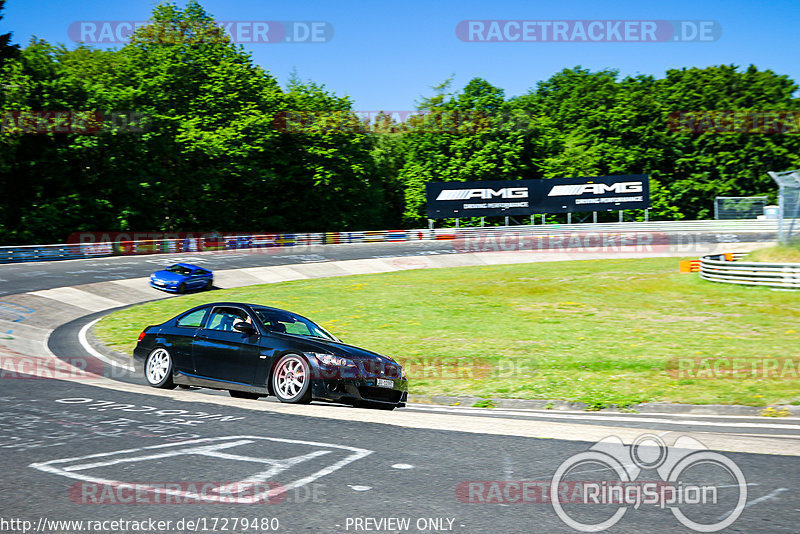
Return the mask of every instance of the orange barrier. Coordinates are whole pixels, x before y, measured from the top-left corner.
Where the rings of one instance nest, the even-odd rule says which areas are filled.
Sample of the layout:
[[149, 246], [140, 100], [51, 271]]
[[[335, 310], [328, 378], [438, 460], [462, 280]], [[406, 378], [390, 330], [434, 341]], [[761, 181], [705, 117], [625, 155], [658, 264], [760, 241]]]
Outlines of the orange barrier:
[[[699, 272], [700, 268], [700, 259], [696, 260], [684, 260], [680, 261], [679, 268], [679, 272], [684, 273]], [[728, 255], [726, 254], [726, 260]], [[731, 261], [730, 259], [727, 261]]]

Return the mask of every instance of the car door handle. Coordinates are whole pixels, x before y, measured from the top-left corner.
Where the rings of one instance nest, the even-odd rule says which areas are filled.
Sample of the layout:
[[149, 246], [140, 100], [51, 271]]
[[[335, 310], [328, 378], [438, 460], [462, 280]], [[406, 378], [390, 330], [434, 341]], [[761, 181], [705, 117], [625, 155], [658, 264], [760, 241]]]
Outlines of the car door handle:
[[197, 339], [202, 339], [206, 340], [210, 338], [207, 337], [209, 336], [203, 335], [202, 334], [197, 336], [199, 338]]

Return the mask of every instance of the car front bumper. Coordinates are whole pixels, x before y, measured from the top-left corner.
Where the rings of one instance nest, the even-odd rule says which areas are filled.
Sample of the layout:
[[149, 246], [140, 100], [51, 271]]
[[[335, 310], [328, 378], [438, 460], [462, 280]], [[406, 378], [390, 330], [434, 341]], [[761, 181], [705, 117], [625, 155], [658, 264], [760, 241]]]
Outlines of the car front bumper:
[[358, 379], [344, 379], [330, 380], [318, 379], [312, 380], [312, 397], [317, 400], [348, 404], [356, 404], [364, 402], [402, 407], [406, 405], [408, 389], [407, 379], [395, 379], [393, 388], [376, 387], [375, 379]]
[[162, 282], [165, 285], [159, 285], [154, 281], [150, 279], [149, 284], [150, 286], [156, 289], [169, 292], [177, 293], [180, 283], [175, 284]]
[[[312, 399], [347, 404], [357, 404], [365, 402], [400, 407], [404, 407], [407, 399], [408, 387], [408, 380], [403, 377], [380, 375], [368, 371], [363, 365], [359, 364], [357, 368], [341, 368], [322, 364], [314, 357], [309, 357], [308, 362], [311, 368], [311, 380]], [[383, 387], [378, 385], [378, 380], [392, 380], [392, 387]], [[397, 366], [398, 374], [402, 370]]]

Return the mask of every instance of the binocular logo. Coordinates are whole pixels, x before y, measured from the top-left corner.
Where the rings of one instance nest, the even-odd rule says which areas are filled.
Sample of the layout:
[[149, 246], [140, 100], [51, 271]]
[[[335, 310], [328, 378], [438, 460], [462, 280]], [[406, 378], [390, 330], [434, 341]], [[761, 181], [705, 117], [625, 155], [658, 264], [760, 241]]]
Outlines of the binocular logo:
[[[619, 522], [630, 507], [637, 509], [643, 504], [668, 508], [679, 522], [687, 528], [700, 532], [716, 532], [728, 527], [739, 518], [747, 503], [747, 483], [741, 470], [732, 460], [717, 452], [711, 451], [695, 438], [680, 436], [670, 448], [661, 438], [652, 434], [640, 435], [631, 445], [626, 445], [616, 435], [605, 438], [586, 451], [570, 457], [559, 466], [552, 479], [550, 487], [550, 500], [559, 518], [570, 527], [580, 532], [599, 532], [607, 529]], [[719, 492], [722, 488], [739, 493], [730, 501], [730, 507], [720, 516], [717, 512], [709, 522], [700, 521], [696, 514], [687, 515], [684, 509], [708, 506], [720, 507]], [[619, 505], [609, 517], [587, 519], [573, 508], [565, 509], [564, 502], [578, 502], [587, 504]], [[599, 481], [596, 475], [592, 481], [582, 480], [579, 486], [583, 493], [576, 499], [564, 499], [562, 493], [565, 487], [576, 487], [565, 482], [575, 482], [575, 476], [583, 476], [587, 473], [604, 473], [614, 479]], [[661, 480], [637, 480], [644, 470], [655, 470]], [[696, 478], [698, 473], [707, 478], [706, 484], [687, 483], [681, 478]], [[719, 485], [720, 476], [730, 483]]]

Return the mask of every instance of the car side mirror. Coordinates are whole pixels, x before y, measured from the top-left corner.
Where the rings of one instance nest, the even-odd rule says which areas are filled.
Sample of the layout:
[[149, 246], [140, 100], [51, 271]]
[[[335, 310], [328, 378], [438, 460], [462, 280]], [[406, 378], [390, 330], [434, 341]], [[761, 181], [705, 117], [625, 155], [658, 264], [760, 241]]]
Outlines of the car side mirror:
[[233, 326], [234, 330], [252, 335], [256, 332], [254, 327], [252, 324], [242, 321], [234, 324]]

